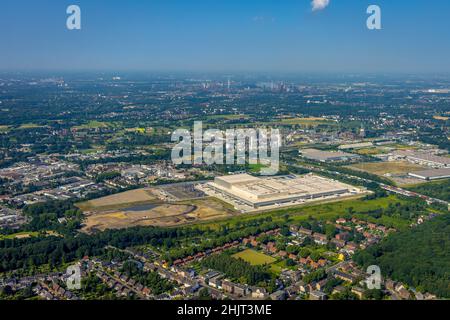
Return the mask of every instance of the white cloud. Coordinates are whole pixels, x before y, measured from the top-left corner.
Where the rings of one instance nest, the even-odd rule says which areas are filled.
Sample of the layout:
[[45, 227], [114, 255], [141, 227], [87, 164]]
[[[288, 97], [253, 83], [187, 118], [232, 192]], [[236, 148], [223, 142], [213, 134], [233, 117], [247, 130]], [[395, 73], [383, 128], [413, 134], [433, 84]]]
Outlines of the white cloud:
[[323, 10], [324, 9], [329, 5], [330, 1], [331, 0], [312, 0], [312, 10], [315, 11]]

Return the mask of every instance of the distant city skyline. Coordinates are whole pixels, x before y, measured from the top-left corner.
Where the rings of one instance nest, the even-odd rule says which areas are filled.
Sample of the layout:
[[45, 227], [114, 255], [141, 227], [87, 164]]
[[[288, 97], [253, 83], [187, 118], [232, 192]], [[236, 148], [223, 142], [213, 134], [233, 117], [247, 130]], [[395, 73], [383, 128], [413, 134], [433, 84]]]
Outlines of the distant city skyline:
[[[271, 0], [194, 0], [107, 1], [67, 0], [56, 1], [5, 0], [1, 2], [0, 19], [0, 35], [2, 42], [0, 53], [0, 71], [153, 71], [254, 72], [407, 73], [450, 73], [450, 44], [447, 40], [450, 34], [450, 22], [447, 18], [450, 7], [450, 3], [445, 1], [433, 2], [422, 0], [401, 1], [397, 0], [337, 0], [323, 1], [299, 0]], [[373, 3], [382, 8], [382, 30], [371, 31], [366, 28], [366, 9]], [[80, 6], [82, 13], [82, 29], [69, 31], [66, 27], [66, 8], [72, 4]]]

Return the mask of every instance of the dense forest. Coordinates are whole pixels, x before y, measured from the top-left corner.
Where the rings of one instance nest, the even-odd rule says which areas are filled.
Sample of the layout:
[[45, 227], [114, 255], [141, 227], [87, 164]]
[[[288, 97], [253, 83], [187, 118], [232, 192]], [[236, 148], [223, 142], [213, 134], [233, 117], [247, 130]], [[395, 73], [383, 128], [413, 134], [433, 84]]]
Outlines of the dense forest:
[[359, 252], [354, 256], [354, 260], [361, 265], [366, 267], [370, 265], [379, 265], [384, 275], [397, 281], [400, 281], [416, 288], [421, 291], [430, 292], [444, 298], [450, 298], [450, 215], [443, 215], [418, 227], [392, 235], [379, 244]]
[[257, 285], [258, 283], [270, 280], [271, 276], [266, 266], [253, 266], [249, 263], [241, 259], [237, 259], [228, 254], [223, 254], [221, 255], [214, 255], [207, 258], [202, 261], [203, 266], [211, 269], [220, 271], [226, 274], [226, 276], [230, 278], [238, 281], [244, 283], [252, 285]]
[[26, 269], [45, 264], [49, 264], [52, 267], [58, 266], [63, 263], [80, 259], [84, 256], [91, 256], [104, 254], [107, 245], [123, 248], [135, 245], [140, 245], [149, 243], [153, 245], [162, 245], [165, 240], [176, 239], [196, 235], [199, 231], [195, 229], [162, 229], [149, 227], [151, 228], [132, 228], [124, 230], [110, 230], [94, 235], [79, 234], [74, 237], [69, 236], [65, 238], [55, 237], [20, 239], [7, 239], [0, 241], [0, 272], [18, 269]]
[[450, 179], [442, 181], [425, 184], [423, 184], [409, 188], [409, 190], [423, 194], [432, 197], [446, 201], [450, 201]]

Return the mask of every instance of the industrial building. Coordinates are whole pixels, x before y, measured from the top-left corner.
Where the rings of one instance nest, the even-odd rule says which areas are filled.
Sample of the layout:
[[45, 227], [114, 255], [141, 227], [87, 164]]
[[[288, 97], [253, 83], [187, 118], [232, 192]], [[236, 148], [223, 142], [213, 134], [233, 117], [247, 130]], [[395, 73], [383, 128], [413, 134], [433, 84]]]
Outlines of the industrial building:
[[394, 160], [404, 159], [410, 162], [431, 167], [438, 168], [450, 168], [450, 158], [448, 157], [434, 155], [429, 153], [410, 150], [400, 150], [394, 152], [391, 157]]
[[353, 161], [359, 159], [360, 157], [359, 155], [338, 151], [324, 151], [316, 149], [303, 149], [299, 152], [304, 158], [316, 161], [325, 162], [332, 162]]
[[232, 204], [236, 207], [246, 207], [252, 209], [264, 209], [274, 206], [282, 206], [299, 204], [311, 200], [336, 197], [344, 195], [348, 195], [362, 193], [361, 189], [336, 181], [312, 174], [301, 176], [293, 175], [261, 178], [252, 176], [247, 174], [234, 175], [221, 177], [216, 177], [214, 181], [201, 186], [202, 190], [209, 195], [217, 197]]
[[409, 173], [409, 176], [425, 180], [436, 180], [441, 179], [450, 178], [450, 168], [443, 168], [441, 169], [437, 169], [420, 171], [416, 172]]

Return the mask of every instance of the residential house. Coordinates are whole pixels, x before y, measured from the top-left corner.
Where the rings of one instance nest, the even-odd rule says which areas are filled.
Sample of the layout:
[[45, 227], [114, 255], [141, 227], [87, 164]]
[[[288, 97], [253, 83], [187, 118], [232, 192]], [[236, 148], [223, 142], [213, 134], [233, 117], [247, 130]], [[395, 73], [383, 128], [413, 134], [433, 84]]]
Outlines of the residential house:
[[146, 296], [150, 296], [151, 292], [151, 290], [149, 288], [145, 287], [142, 289], [142, 293]]
[[231, 282], [227, 280], [223, 280], [225, 281], [222, 281], [222, 288], [225, 292], [229, 293], [233, 293], [234, 291], [234, 284]]
[[396, 286], [395, 290], [401, 298], [405, 300], [409, 300], [411, 298], [411, 294], [410, 293], [402, 284]]
[[338, 270], [334, 272], [334, 276], [337, 278], [347, 282], [353, 283], [356, 279], [353, 275], [340, 271], [339, 272]]
[[395, 289], [396, 283], [393, 281], [389, 279], [385, 281], [385, 285], [386, 289], [392, 292], [396, 290]]
[[314, 290], [310, 292], [309, 296], [309, 300], [315, 300], [322, 301], [327, 299], [327, 295], [324, 292], [316, 290]]
[[298, 230], [299, 233], [307, 236], [312, 236], [313, 232], [311, 230], [304, 228], [300, 227]]
[[323, 234], [318, 233], [314, 233], [313, 238], [315, 243], [319, 244], [320, 245], [326, 245], [328, 243], [327, 236]]
[[318, 262], [317, 262], [320, 267], [325, 267], [327, 264], [327, 260], [325, 259], [319, 259]]
[[303, 281], [300, 281], [295, 284], [298, 286], [300, 292], [303, 293], [307, 293], [309, 292], [308, 287]]
[[247, 286], [241, 285], [239, 284], [235, 284], [234, 287], [234, 294], [239, 295], [237, 296], [243, 297], [247, 296], [249, 292]]
[[326, 278], [322, 280], [320, 280], [320, 281], [316, 283], [316, 289], [319, 291], [323, 291], [325, 287], [325, 286], [328, 282], [328, 279]]
[[334, 237], [338, 240], [341, 240], [346, 241], [350, 238], [350, 234], [347, 232], [342, 232], [338, 234]]
[[377, 225], [373, 223], [369, 223], [366, 225], [370, 228], [369, 229], [373, 230], [377, 229]]
[[259, 299], [266, 299], [269, 295], [266, 289], [262, 288], [252, 288], [252, 298]]
[[209, 279], [208, 284], [213, 287], [219, 289], [223, 288], [222, 287], [222, 282], [223, 276], [221, 275], [219, 275]]
[[346, 241], [344, 240], [339, 240], [334, 238], [334, 239], [331, 240], [331, 243], [336, 246], [337, 250], [338, 249], [345, 247]]
[[289, 259], [294, 260], [298, 259], [296, 258], [298, 257], [294, 254], [289, 254], [288, 258], [289, 256]]
[[346, 288], [342, 286], [338, 286], [334, 288], [332, 292], [333, 295], [337, 294], [341, 294], [345, 292], [346, 290]]
[[363, 288], [359, 287], [353, 287], [351, 291], [354, 294], [360, 299], [362, 299], [364, 295], [365, 290]]
[[270, 295], [270, 299], [273, 300], [279, 301], [287, 299], [286, 298], [286, 292], [284, 290], [280, 290], [275, 292]]

